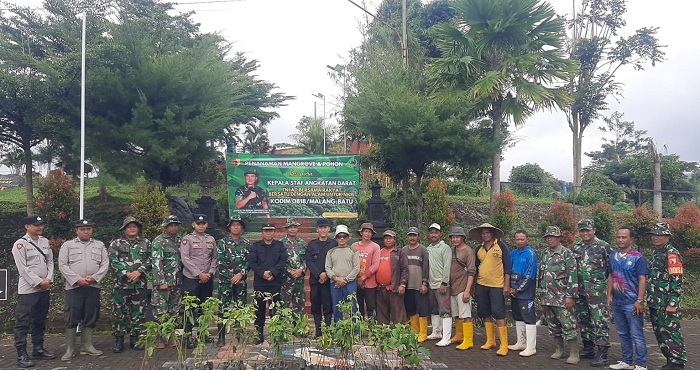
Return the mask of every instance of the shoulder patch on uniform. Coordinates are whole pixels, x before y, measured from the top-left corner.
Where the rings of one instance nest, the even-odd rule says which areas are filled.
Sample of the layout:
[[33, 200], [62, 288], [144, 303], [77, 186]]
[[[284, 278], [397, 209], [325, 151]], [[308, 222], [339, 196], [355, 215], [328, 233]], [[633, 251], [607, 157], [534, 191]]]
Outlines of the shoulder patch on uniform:
[[18, 250], [22, 249], [23, 245], [21, 243], [17, 243], [16, 246], [16, 247]]
[[680, 256], [676, 253], [669, 253], [667, 256], [667, 263], [668, 271], [669, 275], [674, 276], [683, 276], [683, 267], [682, 262]]
[[183, 245], [186, 245], [188, 243], [188, 239], [183, 239], [182, 242]]

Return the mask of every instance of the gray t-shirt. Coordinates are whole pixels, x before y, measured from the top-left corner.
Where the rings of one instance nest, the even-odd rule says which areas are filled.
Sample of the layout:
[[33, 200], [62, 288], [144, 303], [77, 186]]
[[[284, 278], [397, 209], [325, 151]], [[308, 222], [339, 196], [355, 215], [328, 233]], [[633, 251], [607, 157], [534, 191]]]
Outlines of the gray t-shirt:
[[428, 275], [429, 271], [429, 260], [427, 248], [420, 244], [414, 250], [407, 246], [403, 248], [404, 252], [407, 256], [408, 262], [408, 272], [409, 276], [408, 280], [407, 289], [420, 290], [423, 281], [427, 282], [429, 277]]

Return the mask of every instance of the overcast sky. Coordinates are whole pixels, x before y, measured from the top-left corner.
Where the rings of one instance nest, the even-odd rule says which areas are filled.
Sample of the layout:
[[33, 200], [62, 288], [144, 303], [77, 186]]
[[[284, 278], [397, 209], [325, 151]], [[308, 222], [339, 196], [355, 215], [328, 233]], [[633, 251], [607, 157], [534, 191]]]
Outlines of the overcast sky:
[[[336, 98], [341, 92], [329, 77], [326, 65], [343, 64], [349, 50], [360, 43], [359, 22], [364, 20], [363, 13], [346, 0], [245, 0], [218, 2], [214, 0], [181, 0], [176, 9], [197, 11], [194, 17], [204, 32], [218, 32], [235, 44], [235, 49], [260, 62], [259, 77], [277, 85], [280, 91], [297, 98], [278, 110], [280, 117], [271, 123], [269, 130], [271, 142], [293, 142], [289, 137], [301, 116], [313, 116], [315, 100], [319, 118], [323, 113], [322, 101], [311, 95], [320, 93], [326, 96], [326, 116], [337, 109]], [[646, 26], [658, 26], [661, 44], [667, 45], [665, 62], [655, 67], [648, 66], [645, 71], [634, 71], [630, 68], [619, 71], [617, 80], [625, 84], [620, 102], [611, 100], [609, 109], [623, 111], [626, 120], [635, 121], [637, 129], [648, 130], [649, 135], [655, 138], [660, 147], [667, 146], [669, 153], [677, 153], [686, 161], [700, 161], [700, 146], [696, 142], [695, 120], [700, 104], [694, 103], [693, 86], [699, 85], [700, 75], [696, 66], [700, 56], [700, 45], [691, 33], [697, 20], [694, 10], [696, 2], [689, 0], [628, 0], [626, 18], [628, 26], [623, 35], [631, 35], [635, 29]], [[531, 118], [516, 134], [523, 140], [503, 154], [506, 158], [502, 165], [502, 179], [507, 179], [512, 167], [526, 163], [538, 163], [547, 171], [564, 180], [572, 181], [572, 136], [562, 112], [545, 112]], [[597, 150], [600, 146], [600, 133], [594, 126], [585, 132], [584, 151]], [[571, 0], [551, 0], [560, 14], [570, 12]], [[367, 7], [373, 11], [381, 0], [366, 0]], [[23, 0], [29, 4], [40, 4], [41, 0]], [[584, 155], [584, 165], [588, 164], [588, 158]]]

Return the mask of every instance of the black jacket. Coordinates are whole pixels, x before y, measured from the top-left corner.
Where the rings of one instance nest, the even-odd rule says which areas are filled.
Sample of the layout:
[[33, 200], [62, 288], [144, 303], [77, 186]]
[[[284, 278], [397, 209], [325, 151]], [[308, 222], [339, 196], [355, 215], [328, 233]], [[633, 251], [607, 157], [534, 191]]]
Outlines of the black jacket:
[[309, 285], [316, 285], [320, 284], [318, 280], [321, 273], [325, 272], [325, 266], [326, 256], [329, 250], [337, 246], [337, 242], [333, 239], [328, 238], [325, 242], [318, 239], [311, 240], [307, 246], [305, 256], [307, 268], [310, 272]]
[[[281, 287], [282, 283], [282, 278], [285, 272], [285, 268], [288, 257], [286, 249], [283, 243], [277, 240], [273, 240], [271, 244], [266, 244], [262, 239], [252, 244], [249, 253], [249, 268], [254, 274], [254, 280], [253, 284], [256, 291], [260, 288], [270, 288]], [[270, 271], [274, 278], [272, 281], [268, 281], [263, 278], [264, 271]]]

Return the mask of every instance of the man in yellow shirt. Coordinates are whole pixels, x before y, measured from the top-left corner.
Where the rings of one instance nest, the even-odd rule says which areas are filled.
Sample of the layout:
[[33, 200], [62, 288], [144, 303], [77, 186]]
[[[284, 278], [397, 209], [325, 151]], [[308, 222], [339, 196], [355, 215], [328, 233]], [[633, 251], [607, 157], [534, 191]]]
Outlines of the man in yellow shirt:
[[505, 356], [508, 352], [508, 341], [505, 314], [505, 299], [509, 294], [509, 289], [503, 289], [510, 286], [511, 263], [509, 247], [500, 240], [504, 234], [502, 230], [488, 223], [485, 223], [469, 231], [469, 238], [473, 240], [482, 241], [476, 252], [477, 260], [476, 259], [477, 274], [475, 294], [477, 305], [477, 315], [483, 319], [487, 338], [486, 342], [480, 349], [487, 350], [496, 347], [494, 318], [498, 327], [500, 345], [496, 355]]

